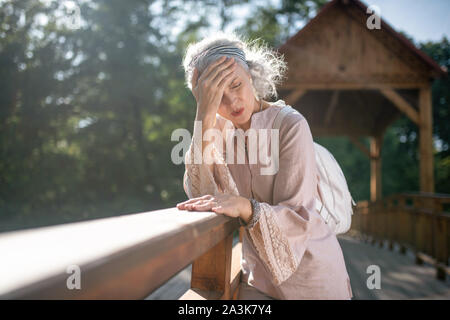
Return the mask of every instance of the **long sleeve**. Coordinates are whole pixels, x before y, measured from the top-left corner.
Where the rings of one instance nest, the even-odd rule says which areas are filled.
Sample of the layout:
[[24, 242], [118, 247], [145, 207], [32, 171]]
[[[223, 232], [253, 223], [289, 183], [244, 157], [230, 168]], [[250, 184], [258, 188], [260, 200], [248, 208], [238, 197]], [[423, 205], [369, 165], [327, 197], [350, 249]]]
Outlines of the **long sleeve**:
[[297, 114], [286, 117], [280, 130], [279, 169], [274, 179], [272, 203], [260, 202], [260, 209], [258, 221], [247, 230], [254, 246], [258, 254], [273, 277], [272, 282], [278, 286], [290, 277], [297, 269], [303, 257], [313, 230], [320, 222], [318, 214], [314, 213], [317, 184], [317, 170], [314, 151], [313, 141], [309, 126], [304, 116]]
[[213, 140], [206, 149], [211, 160], [211, 164], [206, 164], [203, 158], [202, 143], [202, 131], [199, 122], [195, 122], [193, 135], [191, 143], [185, 158], [184, 190], [189, 198], [197, 197], [208, 194], [212, 195], [216, 195], [220, 193], [225, 193], [238, 195], [237, 187], [231, 175], [223, 158], [223, 153], [219, 152], [218, 144], [223, 142], [223, 140], [217, 141], [217, 139]]

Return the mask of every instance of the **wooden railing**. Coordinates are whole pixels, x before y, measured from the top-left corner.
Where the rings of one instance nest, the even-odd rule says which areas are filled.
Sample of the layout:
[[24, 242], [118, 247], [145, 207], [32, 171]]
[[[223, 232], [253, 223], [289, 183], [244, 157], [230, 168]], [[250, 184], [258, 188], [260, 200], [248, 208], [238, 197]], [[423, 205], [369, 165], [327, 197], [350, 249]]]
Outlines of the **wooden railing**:
[[381, 246], [387, 239], [389, 249], [393, 250], [395, 242], [399, 245], [401, 253], [406, 253], [407, 248], [414, 252], [417, 264], [421, 264], [425, 261], [434, 265], [436, 269], [436, 277], [444, 281], [449, 273], [450, 241], [450, 214], [448, 208], [450, 201], [450, 195], [442, 194], [412, 193], [394, 195], [376, 202], [363, 201], [358, 203], [353, 215], [351, 231], [359, 233], [364, 239]]
[[192, 263], [191, 289], [181, 298], [186, 299], [230, 299], [236, 296], [241, 274], [240, 266], [241, 244], [239, 243], [232, 249], [233, 235], [239, 227], [238, 220], [208, 212], [186, 212], [173, 208], [169, 209], [34, 229], [10, 232], [0, 234], [0, 299], [143, 299], [184, 268]]

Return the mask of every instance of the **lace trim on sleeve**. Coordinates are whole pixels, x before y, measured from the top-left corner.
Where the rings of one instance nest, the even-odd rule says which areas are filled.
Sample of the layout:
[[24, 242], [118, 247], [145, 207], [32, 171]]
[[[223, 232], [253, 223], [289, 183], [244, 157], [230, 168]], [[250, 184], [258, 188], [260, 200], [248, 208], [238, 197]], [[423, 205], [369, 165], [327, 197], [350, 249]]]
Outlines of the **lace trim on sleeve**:
[[216, 195], [220, 193], [239, 195], [238, 189], [224, 160], [222, 155], [220, 154], [215, 146], [212, 147], [212, 153], [213, 163], [212, 167], [205, 164], [195, 164], [193, 160], [194, 158], [194, 149], [192, 145], [186, 155], [185, 190], [189, 198], [197, 197], [208, 194], [212, 195]]
[[295, 258], [292, 252], [287, 239], [282, 233], [276, 222], [275, 213], [271, 206], [266, 203], [260, 203], [260, 209], [261, 211], [258, 222], [253, 228], [249, 229], [249, 233], [252, 240], [259, 255], [269, 269], [274, 278], [275, 285], [279, 285], [290, 277], [294, 273], [297, 268], [299, 263]]

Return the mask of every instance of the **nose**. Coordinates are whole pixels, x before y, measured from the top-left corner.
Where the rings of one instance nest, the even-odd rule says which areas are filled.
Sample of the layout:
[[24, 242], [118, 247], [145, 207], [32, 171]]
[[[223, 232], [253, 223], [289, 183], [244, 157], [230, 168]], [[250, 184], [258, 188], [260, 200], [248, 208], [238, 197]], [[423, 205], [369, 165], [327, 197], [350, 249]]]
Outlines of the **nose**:
[[235, 105], [235, 98], [232, 94], [224, 92], [223, 94], [222, 101], [223, 104], [228, 107], [234, 107]]

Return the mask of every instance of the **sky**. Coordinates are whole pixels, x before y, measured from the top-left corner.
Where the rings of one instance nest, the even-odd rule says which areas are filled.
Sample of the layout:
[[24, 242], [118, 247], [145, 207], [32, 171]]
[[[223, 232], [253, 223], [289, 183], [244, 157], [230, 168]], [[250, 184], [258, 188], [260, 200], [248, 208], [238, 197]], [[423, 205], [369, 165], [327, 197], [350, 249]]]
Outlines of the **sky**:
[[450, 0], [362, 0], [367, 6], [374, 5], [379, 6], [381, 17], [397, 31], [403, 31], [414, 38], [415, 42], [436, 41], [441, 40], [444, 35], [450, 40]]
[[[450, 40], [450, 0], [361, 0], [366, 6], [375, 5], [379, 8], [382, 19], [397, 31], [402, 31], [413, 38], [415, 42], [440, 41], [444, 35]], [[243, 17], [249, 15], [249, 8], [244, 6], [239, 6], [235, 11], [236, 24], [239, 24], [239, 20]], [[257, 0], [252, 3], [262, 4], [269, 2], [276, 6], [280, 0]], [[300, 30], [304, 23], [298, 23], [298, 30]], [[235, 24], [230, 25], [230, 30]]]
[[[402, 31], [413, 38], [415, 42], [436, 41], [440, 41], [444, 35], [450, 39], [450, 0], [361, 0], [366, 6], [375, 5], [379, 8], [382, 19], [397, 31]], [[231, 16], [235, 19], [226, 30], [230, 31], [243, 23], [244, 19], [252, 14], [252, 9], [246, 4], [233, 7]], [[263, 6], [272, 5], [278, 8], [281, 0], [251, 0], [252, 5]], [[197, 20], [189, 14], [189, 17], [180, 17], [179, 21], [177, 26], [173, 26], [173, 33], [176, 34], [183, 29], [186, 20]], [[219, 29], [220, 19], [212, 19], [212, 24], [214, 29]], [[304, 21], [300, 21], [295, 24], [293, 30], [300, 30], [304, 25]], [[160, 2], [156, 1], [157, 6], [152, 6], [152, 10], [158, 11], [160, 6]], [[46, 3], [50, 3], [57, 0], [40, 0]], [[66, 3], [72, 3], [72, 0], [59, 0]], [[81, 0], [81, 2], [89, 2], [89, 0]], [[6, 0], [0, 0], [1, 5]], [[189, 3], [183, 3], [186, 7]], [[180, 0], [181, 5], [184, 0]], [[187, 8], [185, 12], [190, 12]], [[218, 5], [217, 10], [221, 9]]]

